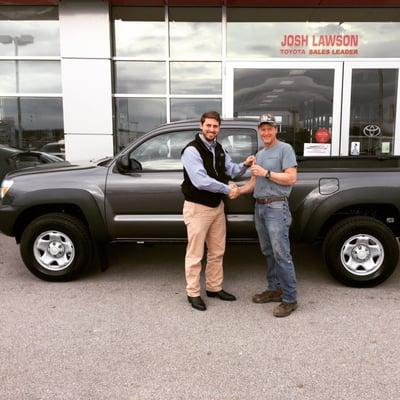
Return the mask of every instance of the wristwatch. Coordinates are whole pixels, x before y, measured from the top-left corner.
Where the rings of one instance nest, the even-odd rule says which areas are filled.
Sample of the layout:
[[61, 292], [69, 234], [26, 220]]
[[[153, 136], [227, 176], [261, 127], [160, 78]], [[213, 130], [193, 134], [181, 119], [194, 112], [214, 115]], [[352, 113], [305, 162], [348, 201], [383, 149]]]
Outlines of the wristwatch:
[[272, 178], [271, 177], [271, 171], [269, 170], [268, 169], [265, 175], [265, 178], [268, 179]]

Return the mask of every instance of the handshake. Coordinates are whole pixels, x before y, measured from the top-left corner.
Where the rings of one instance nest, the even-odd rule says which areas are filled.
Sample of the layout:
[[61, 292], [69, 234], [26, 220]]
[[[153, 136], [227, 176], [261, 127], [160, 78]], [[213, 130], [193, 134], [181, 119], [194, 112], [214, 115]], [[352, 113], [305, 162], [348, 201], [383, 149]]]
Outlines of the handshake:
[[229, 184], [230, 190], [228, 194], [228, 197], [231, 199], [235, 199], [240, 196], [241, 192], [240, 193], [240, 189], [235, 183], [231, 182]]
[[[227, 196], [231, 199], [235, 199], [241, 195], [241, 190], [235, 183], [231, 182], [229, 184], [230, 190]], [[253, 169], [255, 167], [256, 163], [256, 159], [254, 155], [249, 156], [245, 159], [244, 164], [247, 168], [251, 168], [252, 174], [254, 174]]]

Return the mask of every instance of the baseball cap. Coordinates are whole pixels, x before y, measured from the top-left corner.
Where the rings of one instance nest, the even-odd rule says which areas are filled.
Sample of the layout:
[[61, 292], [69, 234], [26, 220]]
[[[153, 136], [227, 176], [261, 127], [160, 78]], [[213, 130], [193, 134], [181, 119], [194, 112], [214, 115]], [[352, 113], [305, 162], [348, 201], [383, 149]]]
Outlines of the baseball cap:
[[259, 122], [258, 126], [260, 126], [265, 123], [270, 125], [274, 127], [278, 126], [277, 125], [275, 118], [272, 114], [264, 114], [259, 117]]

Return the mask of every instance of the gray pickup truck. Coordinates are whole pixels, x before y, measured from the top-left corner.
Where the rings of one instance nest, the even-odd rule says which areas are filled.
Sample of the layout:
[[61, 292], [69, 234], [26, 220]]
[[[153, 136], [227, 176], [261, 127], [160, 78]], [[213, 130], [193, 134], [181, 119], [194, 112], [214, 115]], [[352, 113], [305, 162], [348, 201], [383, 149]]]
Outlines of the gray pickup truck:
[[[182, 148], [192, 139], [199, 128], [197, 121], [185, 121], [164, 125], [148, 133], [131, 144], [115, 157], [84, 165], [73, 165], [65, 162], [25, 169], [8, 174], [2, 183], [0, 206], [0, 229], [4, 234], [15, 237], [25, 264], [32, 273], [44, 280], [59, 281], [73, 279], [96, 258], [104, 270], [107, 265], [106, 249], [108, 244], [114, 242], [156, 243], [186, 242], [186, 232], [182, 216], [183, 197], [180, 188], [183, 177], [180, 156]], [[333, 276], [343, 283], [352, 286], [371, 286], [379, 284], [391, 275], [397, 265], [399, 252], [397, 239], [400, 231], [400, 176], [399, 159], [395, 157], [385, 158], [320, 157], [299, 159], [298, 180], [290, 197], [290, 206], [293, 214], [292, 239], [296, 241], [322, 243], [326, 264]], [[262, 146], [257, 133], [256, 122], [247, 120], [223, 121], [219, 139], [234, 161], [239, 162]], [[257, 240], [253, 219], [254, 200], [250, 194], [235, 200], [226, 200], [228, 241], [246, 244]], [[236, 180], [240, 186], [250, 175], [245, 175]]]

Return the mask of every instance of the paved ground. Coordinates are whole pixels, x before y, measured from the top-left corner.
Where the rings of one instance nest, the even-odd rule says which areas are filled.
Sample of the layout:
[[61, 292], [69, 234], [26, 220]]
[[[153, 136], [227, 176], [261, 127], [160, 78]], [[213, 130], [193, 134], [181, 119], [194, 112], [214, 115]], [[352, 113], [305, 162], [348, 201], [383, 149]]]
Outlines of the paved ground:
[[184, 246], [159, 246], [153, 247], [115, 246], [112, 267], [104, 273], [92, 271], [78, 281], [60, 284], [42, 282], [30, 274], [22, 264], [17, 247], [11, 239], [0, 235], [0, 400], [131, 399], [204, 399], [208, 400], [259, 399], [296, 400], [301, 399], [398, 399], [400, 391], [400, 276], [398, 271], [384, 284], [372, 289], [351, 289], [336, 283], [322, 267], [322, 260], [313, 247], [299, 246], [294, 249], [298, 273], [300, 304], [299, 310], [287, 319], [276, 319], [271, 314], [273, 305], [254, 305], [250, 300], [252, 293], [263, 290], [264, 278], [263, 261], [256, 246], [230, 246], [227, 251], [225, 274], [225, 288], [238, 296], [238, 302], [224, 303], [217, 299], [207, 299], [208, 310], [201, 313], [190, 308], [184, 294], [183, 264]]

